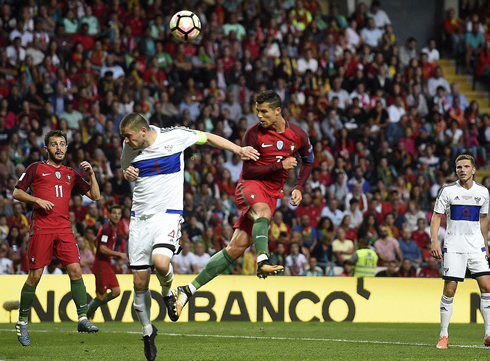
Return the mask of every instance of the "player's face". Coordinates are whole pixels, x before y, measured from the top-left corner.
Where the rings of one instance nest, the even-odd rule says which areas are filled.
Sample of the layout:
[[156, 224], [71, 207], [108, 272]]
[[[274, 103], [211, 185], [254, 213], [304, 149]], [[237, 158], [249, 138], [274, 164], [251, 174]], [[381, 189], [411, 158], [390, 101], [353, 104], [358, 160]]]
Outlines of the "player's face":
[[472, 179], [477, 169], [473, 166], [471, 161], [466, 159], [464, 159], [459, 161], [456, 165], [456, 172], [460, 181], [464, 183]]
[[123, 138], [124, 138], [124, 142], [132, 148], [137, 149], [141, 148], [144, 142], [143, 130], [136, 131], [132, 129], [127, 128], [123, 128], [120, 133]]
[[51, 137], [48, 144], [45, 146], [45, 150], [47, 151], [49, 156], [49, 160], [50, 160], [56, 163], [61, 163], [64, 159], [66, 154], [67, 146], [66, 141], [64, 137]]
[[120, 221], [122, 217], [122, 210], [117, 208], [112, 210], [109, 216], [110, 220], [113, 224], [118, 224]]
[[264, 128], [268, 128], [276, 124], [278, 117], [279, 119], [280, 112], [280, 108], [276, 108], [274, 109], [270, 107], [270, 104], [264, 103], [260, 104], [256, 103], [257, 114], [259, 121]]

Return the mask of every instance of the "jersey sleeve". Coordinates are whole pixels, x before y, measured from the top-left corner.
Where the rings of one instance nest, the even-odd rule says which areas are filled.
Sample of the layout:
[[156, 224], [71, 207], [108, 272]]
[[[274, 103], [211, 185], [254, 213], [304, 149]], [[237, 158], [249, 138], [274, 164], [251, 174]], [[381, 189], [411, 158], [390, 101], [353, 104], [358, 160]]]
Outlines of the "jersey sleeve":
[[28, 166], [25, 171], [21, 176], [18, 181], [15, 187], [24, 191], [27, 191], [30, 186], [34, 181], [36, 173], [37, 167], [40, 164], [37, 162]]
[[434, 212], [438, 213], [439, 214], [445, 214], [448, 207], [447, 187], [443, 187], [440, 191], [436, 199], [434, 207]]
[[489, 193], [487, 189], [486, 191], [485, 200], [481, 208], [480, 209], [480, 214], [488, 214], [489, 208]]
[[178, 151], [183, 151], [189, 147], [197, 143], [199, 139], [199, 137], [197, 131], [184, 127], [180, 127], [172, 130], [172, 138], [175, 138], [177, 143], [180, 145], [181, 149], [178, 149]]
[[[278, 170], [282, 170], [283, 168], [282, 162], [274, 162], [270, 164], [261, 165], [257, 165], [255, 161], [250, 160], [243, 162], [242, 174], [244, 179], [249, 180], [261, 180], [270, 176], [270, 173]], [[243, 138], [242, 143], [243, 146], [250, 146], [256, 149], [260, 149], [258, 138], [258, 126], [253, 126], [246, 131]]]
[[81, 194], [84, 195], [91, 189], [90, 184], [85, 181], [78, 172], [74, 171], [73, 172], [75, 180], [75, 184], [74, 188]]
[[298, 153], [301, 159], [302, 164], [301, 165], [297, 183], [294, 188], [302, 192], [309, 177], [313, 168], [314, 157], [313, 152], [313, 148], [310, 142], [307, 134], [300, 128], [295, 126], [293, 130], [300, 136], [301, 144], [298, 150]]
[[104, 226], [101, 229], [100, 235], [98, 236], [98, 240], [99, 244], [107, 245], [111, 236], [111, 232], [109, 228]]

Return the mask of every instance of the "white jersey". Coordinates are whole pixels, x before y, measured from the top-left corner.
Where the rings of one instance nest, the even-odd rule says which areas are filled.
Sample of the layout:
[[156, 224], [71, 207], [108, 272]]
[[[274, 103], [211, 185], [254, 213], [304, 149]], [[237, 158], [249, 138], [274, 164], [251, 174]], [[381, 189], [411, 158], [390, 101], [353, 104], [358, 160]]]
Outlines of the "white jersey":
[[441, 189], [435, 203], [434, 212], [441, 214], [446, 214], [447, 220], [446, 237], [445, 235], [443, 252], [474, 253], [485, 251], [485, 247], [484, 240], [480, 226], [480, 214], [488, 214], [489, 204], [489, 192], [487, 188], [478, 183], [474, 182], [472, 187], [468, 190], [462, 187], [458, 181], [444, 186]]
[[121, 161], [121, 166], [124, 171], [131, 165], [139, 170], [139, 175], [135, 182], [133, 196], [132, 215], [138, 217], [151, 215], [161, 212], [171, 213], [176, 212], [182, 212], [183, 208], [184, 160], [183, 151], [198, 142], [198, 136], [196, 131], [184, 127], [166, 128], [161, 128], [150, 126], [158, 134], [153, 144], [142, 150], [135, 150], [124, 143]]

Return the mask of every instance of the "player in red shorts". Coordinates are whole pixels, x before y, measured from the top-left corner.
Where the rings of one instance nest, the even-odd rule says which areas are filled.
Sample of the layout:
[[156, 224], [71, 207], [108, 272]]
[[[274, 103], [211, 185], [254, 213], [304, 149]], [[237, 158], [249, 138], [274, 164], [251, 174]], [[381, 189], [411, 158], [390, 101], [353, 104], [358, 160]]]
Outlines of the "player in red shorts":
[[96, 297], [90, 302], [87, 313], [88, 319], [93, 319], [95, 311], [102, 305], [107, 303], [120, 295], [120, 287], [114, 271], [111, 266], [111, 257], [119, 257], [127, 261], [128, 257], [125, 253], [119, 252], [113, 250], [117, 239], [117, 228], [122, 216], [122, 211], [120, 205], [115, 205], [110, 208], [109, 221], [100, 228], [97, 236], [96, 245], [97, 249], [94, 262], [93, 261], [92, 271], [95, 276], [96, 282]]
[[85, 161], [79, 163], [91, 180], [88, 184], [79, 174], [72, 169], [63, 165], [67, 149], [67, 135], [58, 129], [47, 133], [44, 140], [46, 150], [48, 154], [48, 161], [36, 162], [30, 165], [21, 176], [15, 187], [13, 196], [16, 200], [33, 204], [32, 221], [28, 254], [29, 260], [29, 274], [21, 292], [19, 320], [16, 324], [17, 337], [22, 346], [30, 346], [30, 341], [27, 325], [30, 309], [35, 296], [35, 291], [45, 266], [50, 264], [53, 252], [66, 269], [71, 281], [71, 289], [72, 297], [76, 305], [79, 320], [78, 325], [78, 332], [98, 333], [98, 328], [92, 325], [86, 317], [87, 307], [87, 295], [81, 272], [79, 252], [69, 218], [69, 203], [73, 189], [93, 200], [98, 200], [100, 196], [99, 188], [91, 165]]
[[297, 183], [291, 195], [291, 205], [296, 206], [301, 203], [303, 188], [312, 170], [314, 158], [308, 136], [304, 131], [297, 126], [289, 123], [282, 117], [280, 108], [282, 101], [278, 94], [272, 91], [266, 91], [258, 95], [256, 103], [259, 122], [248, 129], [243, 138], [243, 146], [250, 146], [260, 151], [260, 158], [256, 161], [247, 161], [243, 163], [243, 168], [235, 192], [235, 198], [240, 211], [239, 220], [234, 224], [235, 231], [228, 247], [217, 253], [208, 261], [205, 267], [192, 282], [185, 286], [179, 286], [174, 292], [177, 305], [177, 312], [179, 316], [188, 300], [197, 290], [222, 272], [239, 257], [243, 254], [250, 245], [254, 244], [257, 252], [257, 277], [262, 278], [282, 272], [284, 267], [270, 263], [267, 255], [268, 235], [268, 230], [271, 217], [276, 208], [277, 200], [283, 197], [283, 188], [288, 177], [288, 171], [297, 166], [296, 153], [301, 157], [302, 163]]

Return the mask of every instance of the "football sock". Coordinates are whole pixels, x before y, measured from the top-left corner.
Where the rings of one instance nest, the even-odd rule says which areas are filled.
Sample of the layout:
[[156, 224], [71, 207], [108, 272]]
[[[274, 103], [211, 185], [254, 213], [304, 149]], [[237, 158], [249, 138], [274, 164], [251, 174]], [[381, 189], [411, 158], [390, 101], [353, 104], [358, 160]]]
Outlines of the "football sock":
[[448, 328], [450, 320], [453, 310], [453, 303], [454, 297], [448, 297], [444, 295], [441, 297], [440, 308], [441, 324], [441, 328], [440, 337], [444, 336], [448, 337]]
[[206, 264], [204, 268], [191, 283], [195, 288], [196, 290], [203, 286], [227, 269], [230, 265], [234, 263], [235, 259], [230, 256], [226, 249], [222, 249], [221, 251], [212, 256]]
[[21, 291], [20, 305], [19, 314], [19, 321], [22, 321], [26, 323], [28, 322], [29, 313], [35, 296], [36, 287], [31, 286], [26, 283], [25, 283]]
[[88, 307], [87, 302], [87, 297], [86, 288], [82, 278], [77, 280], [71, 280], [71, 289], [72, 297], [76, 305], [77, 309], [78, 318], [84, 317], [86, 316]]
[[138, 318], [143, 327], [143, 334], [146, 336], [151, 335], [152, 330], [150, 318], [150, 313], [151, 297], [151, 293], [149, 289], [142, 291], [137, 291], [135, 290], [134, 294], [134, 298], [133, 305], [136, 312]]
[[268, 237], [268, 231], [270, 222], [268, 218], [262, 217], [256, 219], [253, 225], [252, 232], [252, 236], [258, 258], [257, 259], [257, 263], [268, 259], [267, 255]]
[[164, 297], [169, 295], [171, 286], [174, 278], [173, 268], [172, 264], [169, 264], [169, 269], [166, 275], [165, 276], [159, 275], [161, 274], [157, 271], [156, 270], [156, 275], [160, 283], [162, 290], [162, 296], [165, 296]]
[[111, 300], [113, 299], [112, 294], [112, 292], [108, 292], [106, 293], [106, 297], [104, 300], [100, 300], [100, 299], [96, 297], [92, 299], [92, 300], [89, 304], [87, 312], [88, 315], [93, 315], [98, 308], [102, 305], [106, 304]]
[[484, 320], [485, 332], [485, 338], [489, 336], [490, 336], [490, 293], [483, 293], [481, 294], [480, 303], [480, 309]]

